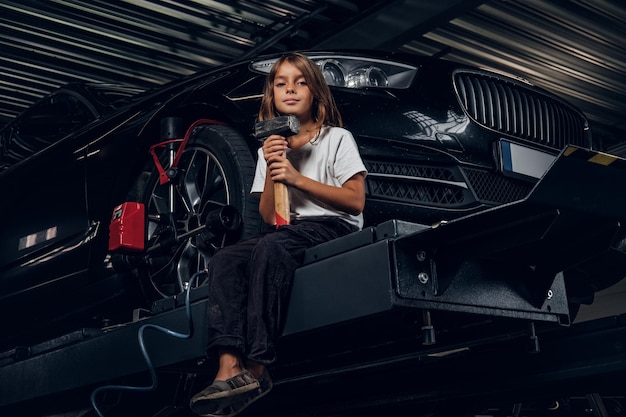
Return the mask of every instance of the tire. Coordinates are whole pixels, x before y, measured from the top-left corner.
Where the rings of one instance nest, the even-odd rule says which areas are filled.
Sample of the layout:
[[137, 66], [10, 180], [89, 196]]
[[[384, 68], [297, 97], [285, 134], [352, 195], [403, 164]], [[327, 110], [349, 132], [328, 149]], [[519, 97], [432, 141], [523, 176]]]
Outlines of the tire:
[[[170, 184], [160, 185], [157, 168], [153, 165], [144, 184], [142, 200], [146, 207], [147, 223], [146, 257], [139, 269], [140, 280], [144, 294], [148, 301], [174, 295], [184, 291], [193, 274], [206, 268], [213, 254], [222, 247], [232, 244], [257, 232], [262, 223], [258, 210], [258, 198], [250, 194], [256, 164], [248, 146], [240, 134], [232, 128], [224, 126], [204, 125], [196, 128], [188, 142], [177, 167], [177, 174]], [[167, 166], [168, 151], [163, 151], [161, 164]], [[198, 229], [203, 231], [181, 239], [180, 236]], [[173, 194], [173, 210], [170, 215], [169, 196]], [[213, 227], [202, 227], [208, 223], [218, 223]]]

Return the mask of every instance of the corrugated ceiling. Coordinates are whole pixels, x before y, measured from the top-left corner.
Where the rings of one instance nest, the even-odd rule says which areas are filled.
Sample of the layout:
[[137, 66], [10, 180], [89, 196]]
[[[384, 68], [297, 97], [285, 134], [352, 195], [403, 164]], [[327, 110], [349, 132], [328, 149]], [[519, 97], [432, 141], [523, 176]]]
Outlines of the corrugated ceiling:
[[181, 76], [255, 54], [314, 48], [373, 48], [431, 54], [445, 52], [444, 58], [468, 63], [519, 75], [558, 94], [583, 110], [590, 119], [594, 132], [618, 153], [626, 153], [622, 146], [626, 138], [626, 3], [622, 0], [499, 0], [495, 1], [445, 0], [430, 1], [416, 0], [379, 1], [375, 0], [290, 0], [209, 1], [143, 0], [110, 1], [106, 0], [2, 0], [0, 6], [0, 117], [11, 118], [45, 94], [67, 82], [76, 80], [118, 82], [144, 87], [153, 87]]

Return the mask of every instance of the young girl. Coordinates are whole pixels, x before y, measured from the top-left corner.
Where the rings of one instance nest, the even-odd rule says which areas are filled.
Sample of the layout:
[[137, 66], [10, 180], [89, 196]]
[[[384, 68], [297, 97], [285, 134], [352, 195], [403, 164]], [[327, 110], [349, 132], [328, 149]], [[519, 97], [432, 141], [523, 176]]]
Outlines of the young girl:
[[[300, 121], [300, 133], [288, 138], [274, 135], [267, 138], [258, 152], [257, 168], [251, 192], [260, 192], [259, 212], [268, 226], [267, 230], [256, 236], [220, 250], [214, 257], [209, 268], [209, 349], [219, 354], [219, 368], [213, 383], [192, 398], [190, 406], [195, 413], [207, 416], [233, 416], [269, 391], [272, 385], [266, 366], [276, 361], [275, 342], [279, 336], [287, 305], [290, 286], [296, 269], [301, 263], [306, 249], [360, 229], [363, 224], [362, 212], [365, 202], [364, 179], [366, 172], [352, 134], [341, 127], [342, 121], [330, 91], [318, 66], [302, 54], [290, 53], [277, 60], [267, 77], [259, 117], [262, 121], [281, 115], [295, 115]], [[274, 186], [275, 182], [285, 183], [289, 189], [291, 213], [290, 224], [275, 228]]]

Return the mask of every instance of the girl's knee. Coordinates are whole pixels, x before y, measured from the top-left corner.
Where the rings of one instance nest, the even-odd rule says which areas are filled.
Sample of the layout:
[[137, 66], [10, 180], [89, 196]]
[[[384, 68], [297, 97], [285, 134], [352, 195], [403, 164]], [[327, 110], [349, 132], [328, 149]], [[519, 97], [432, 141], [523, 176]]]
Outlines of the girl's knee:
[[285, 237], [280, 235], [279, 233], [274, 233], [266, 236], [256, 245], [253, 251], [253, 257], [257, 256], [260, 254], [273, 254], [278, 253], [289, 252], [287, 247], [285, 243]]

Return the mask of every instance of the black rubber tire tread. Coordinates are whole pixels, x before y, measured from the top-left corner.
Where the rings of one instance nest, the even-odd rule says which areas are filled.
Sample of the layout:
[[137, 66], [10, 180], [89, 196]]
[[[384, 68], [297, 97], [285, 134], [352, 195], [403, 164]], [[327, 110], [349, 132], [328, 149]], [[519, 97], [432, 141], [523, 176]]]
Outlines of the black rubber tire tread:
[[213, 125], [198, 126], [190, 140], [191, 144], [198, 145], [205, 145], [217, 153], [222, 153], [229, 156], [228, 161], [220, 161], [225, 166], [233, 164], [238, 172], [241, 187], [237, 190], [241, 205], [236, 205], [240, 212], [243, 224], [240, 237], [245, 238], [257, 233], [263, 223], [258, 210], [258, 198], [250, 194], [256, 166], [256, 162], [250, 152], [250, 148], [239, 132], [229, 126]]

